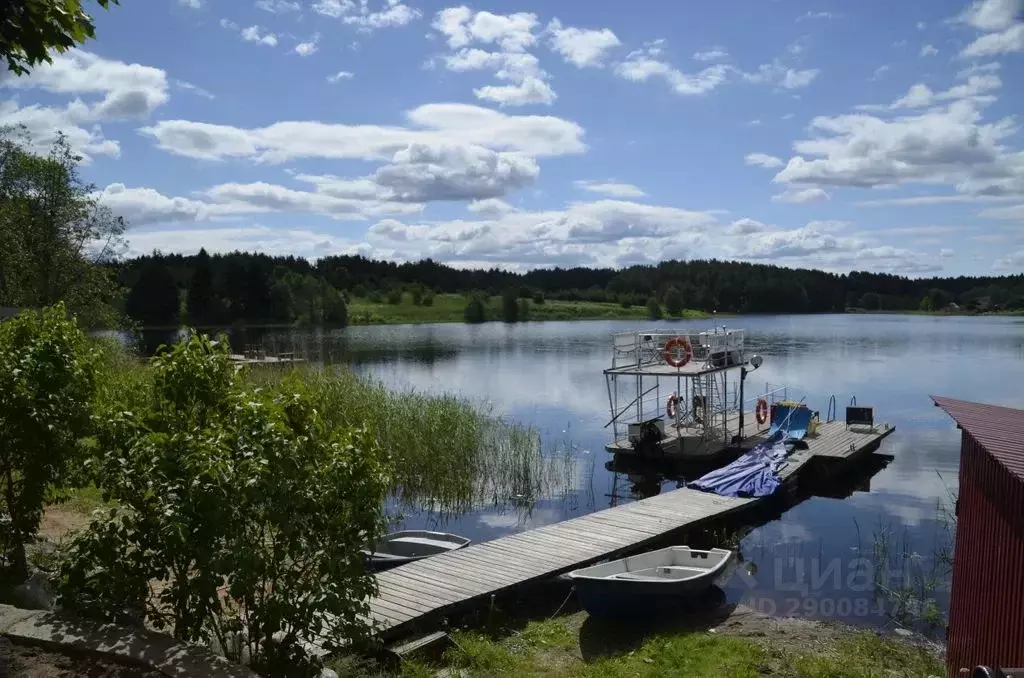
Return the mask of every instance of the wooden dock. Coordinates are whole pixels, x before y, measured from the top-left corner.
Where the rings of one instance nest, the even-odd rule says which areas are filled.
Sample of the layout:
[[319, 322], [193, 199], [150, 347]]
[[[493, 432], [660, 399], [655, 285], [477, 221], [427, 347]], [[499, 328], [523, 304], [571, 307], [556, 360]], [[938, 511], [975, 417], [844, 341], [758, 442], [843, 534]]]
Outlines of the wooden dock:
[[230, 354], [229, 359], [237, 365], [258, 366], [290, 366], [305, 363], [305, 359], [292, 357], [291, 354], [287, 354], [279, 356], [248, 356], [240, 354]]
[[[385, 639], [400, 636], [421, 622], [435, 621], [437, 616], [495, 594], [506, 592], [520, 585], [550, 577], [599, 561], [633, 551], [678, 530], [708, 527], [741, 510], [750, 509], [769, 498], [730, 498], [684, 488], [558, 523], [504, 537], [419, 561], [378, 574], [379, 595], [371, 601], [371, 613]], [[793, 452], [780, 473], [783, 485], [779, 492], [795, 487], [801, 471], [813, 460], [838, 462], [841, 467], [874, 450], [895, 429], [884, 424], [873, 429], [847, 430], [842, 420], [822, 424], [815, 436], [806, 438], [808, 449]]]

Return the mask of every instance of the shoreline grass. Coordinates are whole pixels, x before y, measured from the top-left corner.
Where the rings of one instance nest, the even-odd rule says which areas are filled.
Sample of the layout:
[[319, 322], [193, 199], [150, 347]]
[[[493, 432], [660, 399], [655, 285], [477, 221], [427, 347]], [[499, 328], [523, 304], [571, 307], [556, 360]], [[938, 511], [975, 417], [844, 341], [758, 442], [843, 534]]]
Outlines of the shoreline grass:
[[[289, 380], [294, 379], [308, 394], [331, 426], [368, 428], [393, 462], [395, 480], [391, 495], [399, 510], [423, 510], [449, 515], [462, 514], [484, 506], [505, 504], [532, 505], [536, 500], [569, 491], [571, 456], [563, 451], [544, 451], [537, 430], [499, 418], [482, 406], [452, 394], [431, 394], [410, 390], [392, 390], [378, 380], [357, 374], [346, 366], [319, 367], [307, 364], [288, 370], [247, 369], [242, 376], [253, 385], [272, 391], [288, 387]], [[101, 409], [138, 409], [152, 394], [152, 374], [149, 362], [140, 362], [114, 341], [98, 340], [104, 359], [99, 373], [97, 400]]]
[[[918, 678], [946, 675], [939, 650], [911, 639], [880, 635], [872, 631], [798, 619], [778, 619], [749, 615], [742, 621], [701, 629], [652, 631], [638, 636], [629, 620], [618, 623], [594, 623], [582, 612], [527, 623], [522, 629], [490, 634], [476, 629], [452, 632], [453, 646], [438, 660], [404, 661], [397, 675], [414, 678], [441, 675], [465, 677], [520, 676], [581, 678], [686, 676], [690, 678], [751, 678], [767, 675], [796, 678], [872, 678], [879, 676]], [[364, 677], [396, 675], [383, 668], [359, 663], [347, 657], [333, 663], [339, 674]]]
[[992, 311], [972, 311], [964, 309], [954, 311], [942, 310], [935, 310], [931, 311], [916, 309], [901, 310], [891, 309], [882, 309], [870, 310], [855, 308], [846, 309], [846, 314], [857, 315], [908, 315], [946, 317], [1007, 317], [1024, 316], [1024, 309]]
[[[463, 323], [468, 296], [460, 294], [440, 294], [435, 296], [431, 306], [413, 305], [410, 295], [404, 294], [400, 304], [376, 303], [366, 298], [351, 297], [348, 308], [350, 325], [422, 324], [429, 323]], [[644, 320], [650, 319], [645, 306], [632, 306], [626, 309], [617, 303], [578, 301], [547, 300], [542, 304], [530, 303], [528, 321], [621, 319]], [[491, 297], [487, 303], [488, 320], [501, 320], [501, 297]], [[713, 317], [709, 313], [693, 310], [685, 310], [679, 319], [696, 319]]]

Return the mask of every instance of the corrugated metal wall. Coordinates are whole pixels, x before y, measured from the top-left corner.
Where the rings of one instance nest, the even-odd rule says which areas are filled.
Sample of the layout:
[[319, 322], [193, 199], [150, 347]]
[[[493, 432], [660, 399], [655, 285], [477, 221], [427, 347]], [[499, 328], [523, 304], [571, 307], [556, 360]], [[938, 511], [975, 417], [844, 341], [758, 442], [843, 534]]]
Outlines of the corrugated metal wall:
[[947, 654], [950, 676], [956, 676], [961, 668], [971, 668], [980, 664], [999, 667], [1024, 667], [1024, 487], [1019, 479], [1004, 468], [964, 430], [962, 437], [958, 516], [954, 557]]

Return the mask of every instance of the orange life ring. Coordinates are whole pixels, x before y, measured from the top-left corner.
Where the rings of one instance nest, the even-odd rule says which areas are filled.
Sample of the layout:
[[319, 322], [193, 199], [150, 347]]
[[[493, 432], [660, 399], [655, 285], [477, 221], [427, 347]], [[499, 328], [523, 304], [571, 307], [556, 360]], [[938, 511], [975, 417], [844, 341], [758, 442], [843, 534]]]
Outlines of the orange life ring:
[[[673, 367], [680, 368], [686, 365], [692, 359], [692, 349], [691, 345], [687, 339], [683, 337], [675, 337], [666, 343], [663, 351], [663, 355], [666, 363]], [[676, 352], [677, 348], [681, 350], [682, 355], [677, 357]]]
[[768, 410], [769, 410], [767, 401], [763, 398], [760, 398], [757, 402], [755, 413], [756, 418], [759, 425], [762, 425], [766, 423], [768, 418]]
[[675, 419], [679, 400], [678, 395], [674, 393], [666, 400], [666, 414], [669, 419]]

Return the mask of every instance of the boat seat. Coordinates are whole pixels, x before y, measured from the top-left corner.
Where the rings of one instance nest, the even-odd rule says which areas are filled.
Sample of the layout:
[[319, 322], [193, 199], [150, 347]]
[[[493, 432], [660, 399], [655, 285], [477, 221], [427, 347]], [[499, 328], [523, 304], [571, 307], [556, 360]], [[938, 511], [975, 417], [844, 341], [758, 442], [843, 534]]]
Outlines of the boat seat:
[[[677, 581], [690, 578], [695, 578], [708, 573], [709, 569], [678, 566], [657, 566], [659, 567], [649, 568], [636, 572], [627, 572], [614, 575], [614, 579], [636, 581]], [[650, 572], [653, 570], [658, 574], [641, 574], [644, 572]]]
[[426, 546], [443, 550], [451, 550], [454, 545], [451, 541], [433, 539], [422, 537], [402, 537], [389, 540], [390, 543], [412, 544]]

